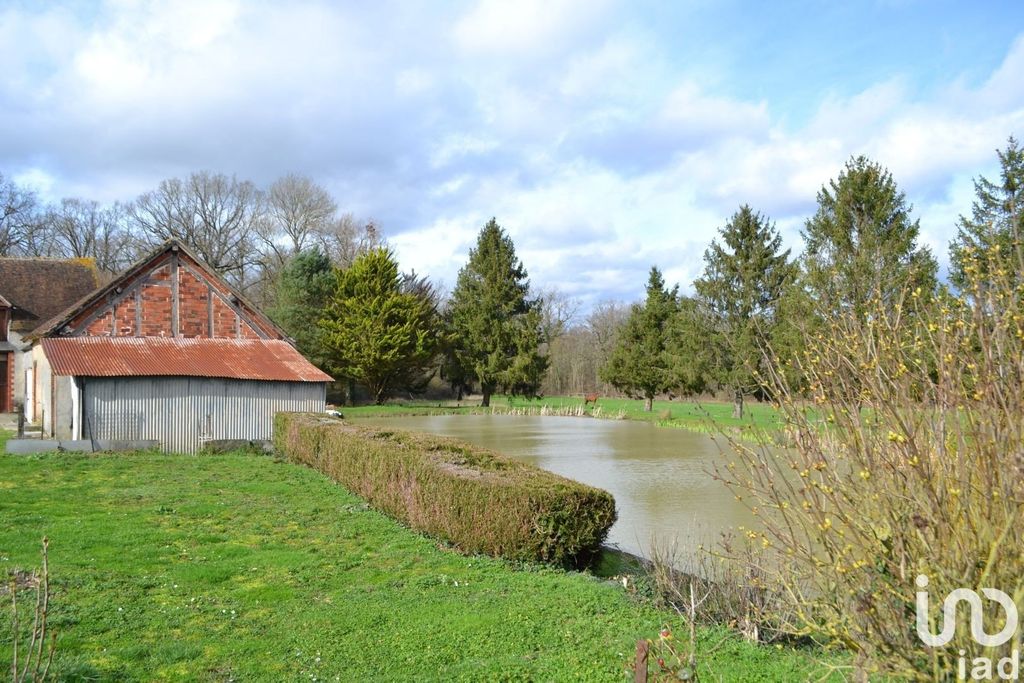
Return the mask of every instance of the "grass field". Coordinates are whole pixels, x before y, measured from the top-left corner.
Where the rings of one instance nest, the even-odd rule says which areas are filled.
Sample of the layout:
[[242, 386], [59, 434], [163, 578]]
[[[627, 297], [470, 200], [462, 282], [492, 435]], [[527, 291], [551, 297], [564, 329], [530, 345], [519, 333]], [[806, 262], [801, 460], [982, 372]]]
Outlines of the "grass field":
[[[265, 457], [242, 455], [192, 457], [151, 454], [87, 455], [54, 454], [29, 457], [0, 455], [0, 574], [38, 565], [40, 538], [48, 535], [53, 588], [51, 622], [59, 633], [56, 667], [59, 680], [340, 681], [371, 680], [620, 680], [637, 638], [654, 636], [673, 617], [629, 596], [619, 584], [582, 574], [457, 554], [367, 508], [362, 501], [311, 470]], [[806, 652], [754, 647], [720, 631], [702, 631], [701, 644], [725, 642], [702, 662], [701, 675], [709, 680], [763, 681], [802, 680], [820, 668]], [[6, 604], [0, 616], [0, 672], [10, 665], [10, 640]]]
[[[770, 404], [749, 402], [745, 405], [745, 416], [741, 419], [732, 418], [732, 403], [655, 400], [652, 412], [643, 412], [643, 400], [601, 397], [598, 402], [599, 416], [656, 422], [662, 426], [677, 427], [703, 432], [712, 432], [719, 428], [728, 428], [744, 431], [777, 431], [780, 427], [778, 411]], [[460, 407], [449, 401], [424, 401], [395, 402], [379, 406], [373, 405], [343, 408], [344, 415], [353, 417], [368, 416], [450, 414], [480, 412], [479, 400], [462, 402]], [[492, 408], [497, 411], [512, 410], [540, 411], [544, 407], [553, 410], [581, 407], [584, 399], [577, 397], [546, 397], [537, 399], [497, 396], [492, 398]], [[593, 414], [593, 407], [587, 407], [587, 414]]]

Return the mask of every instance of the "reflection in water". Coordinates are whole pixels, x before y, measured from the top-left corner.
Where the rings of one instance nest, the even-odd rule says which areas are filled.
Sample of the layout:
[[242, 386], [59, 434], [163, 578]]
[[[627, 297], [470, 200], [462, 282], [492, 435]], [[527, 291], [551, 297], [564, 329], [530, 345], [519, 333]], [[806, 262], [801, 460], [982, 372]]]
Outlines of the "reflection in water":
[[750, 522], [750, 515], [725, 487], [709, 474], [716, 464], [722, 465], [727, 457], [708, 436], [683, 430], [657, 427], [648, 423], [567, 417], [462, 415], [454, 416], [404, 417], [365, 419], [367, 423], [433, 433], [459, 438], [494, 450], [564, 476], [611, 492], [616, 500], [618, 520], [610, 532], [609, 541], [627, 551], [647, 555], [652, 537], [662, 542], [678, 538], [682, 558], [699, 544], [714, 545], [721, 532]]

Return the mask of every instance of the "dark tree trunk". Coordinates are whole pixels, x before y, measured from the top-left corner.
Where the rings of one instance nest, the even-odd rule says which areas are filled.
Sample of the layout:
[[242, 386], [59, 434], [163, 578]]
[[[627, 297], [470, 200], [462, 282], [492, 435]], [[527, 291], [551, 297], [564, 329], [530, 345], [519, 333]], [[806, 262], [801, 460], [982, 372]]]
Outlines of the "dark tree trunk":
[[347, 381], [347, 405], [351, 406], [355, 406], [355, 381], [351, 379]]
[[644, 412], [651, 412], [653, 408], [653, 396], [646, 396], [644, 402]]
[[494, 387], [489, 385], [481, 385], [482, 397], [483, 395], [481, 406], [484, 407], [490, 407], [490, 400], [494, 390]]
[[732, 417], [735, 419], [742, 419], [744, 406], [744, 396], [742, 391], [736, 390], [734, 396], [734, 405]]

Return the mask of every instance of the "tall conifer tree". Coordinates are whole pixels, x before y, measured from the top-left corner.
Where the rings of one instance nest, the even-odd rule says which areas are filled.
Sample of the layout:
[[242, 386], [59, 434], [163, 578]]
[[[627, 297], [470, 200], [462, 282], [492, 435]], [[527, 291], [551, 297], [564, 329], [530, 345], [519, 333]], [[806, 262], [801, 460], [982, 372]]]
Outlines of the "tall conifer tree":
[[320, 328], [316, 323], [327, 304], [333, 291], [335, 282], [333, 267], [328, 257], [320, 250], [315, 248], [300, 252], [291, 259], [284, 268], [275, 286], [275, 302], [268, 312], [271, 318], [281, 326], [294, 340], [299, 351], [321, 369], [328, 369], [328, 354], [324, 346]]
[[805, 247], [803, 262], [805, 281], [817, 307], [823, 312], [853, 311], [858, 320], [866, 319], [869, 302], [877, 297], [888, 306], [895, 306], [902, 300], [905, 290], [920, 287], [927, 291], [935, 288], [937, 265], [929, 250], [918, 246], [919, 222], [910, 218], [911, 207], [888, 171], [878, 164], [862, 156], [849, 160], [839, 177], [818, 193], [818, 210], [806, 223], [803, 232]]
[[606, 365], [601, 371], [601, 378], [632, 397], [644, 398], [644, 411], [652, 411], [653, 397], [674, 387], [675, 381], [673, 363], [669, 353], [669, 344], [672, 322], [678, 311], [678, 286], [670, 290], [666, 289], [662, 274], [657, 267], [652, 267], [649, 274], [645, 303], [634, 305]]
[[516, 255], [513, 242], [493, 217], [480, 232], [475, 248], [470, 251], [469, 260], [460, 272], [448, 311], [454, 367], [462, 377], [471, 377], [479, 383], [483, 397], [482, 405], [488, 406], [492, 395], [499, 389], [518, 395], [537, 395], [548, 361], [539, 350], [543, 341], [540, 302], [531, 298], [527, 271]]
[[957, 236], [950, 245], [950, 280], [962, 289], [968, 281], [964, 271], [968, 261], [980, 268], [982, 278], [973, 278], [976, 283], [1001, 271], [1007, 274], [1015, 274], [1017, 279], [1024, 278], [1024, 151], [1015, 138], [1010, 136], [1005, 151], [997, 152], [1001, 166], [999, 182], [992, 182], [982, 176], [974, 181], [976, 198], [973, 204], [971, 217], [960, 216]]
[[694, 282], [698, 300], [707, 316], [711, 334], [707, 342], [713, 353], [713, 360], [709, 365], [717, 383], [728, 388], [734, 399], [733, 417], [742, 418], [744, 397], [757, 389], [760, 383], [755, 373], [760, 367], [774, 327], [776, 305], [794, 271], [789, 261], [789, 250], [781, 251], [782, 239], [771, 222], [744, 204], [720, 231], [721, 242], [714, 240], [706, 251], [704, 274]]
[[348, 269], [336, 271], [335, 288], [319, 323], [323, 339], [337, 373], [353, 379], [366, 387], [379, 405], [395, 389], [415, 387], [434, 363], [439, 347], [439, 320], [434, 302], [428, 294], [407, 287], [392, 253], [385, 248], [375, 248], [358, 257]]

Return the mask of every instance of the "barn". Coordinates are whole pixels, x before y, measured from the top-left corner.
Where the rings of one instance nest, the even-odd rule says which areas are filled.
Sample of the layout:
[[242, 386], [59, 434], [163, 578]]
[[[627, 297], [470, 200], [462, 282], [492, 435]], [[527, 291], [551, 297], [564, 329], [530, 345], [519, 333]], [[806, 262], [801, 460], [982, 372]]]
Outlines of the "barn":
[[323, 412], [327, 385], [332, 379], [301, 356], [283, 331], [184, 245], [170, 240], [113, 281], [82, 299], [33, 332], [29, 398], [47, 436], [68, 440], [157, 440], [165, 452], [195, 453], [206, 441], [224, 439], [265, 440], [271, 437], [273, 415], [277, 412]]

